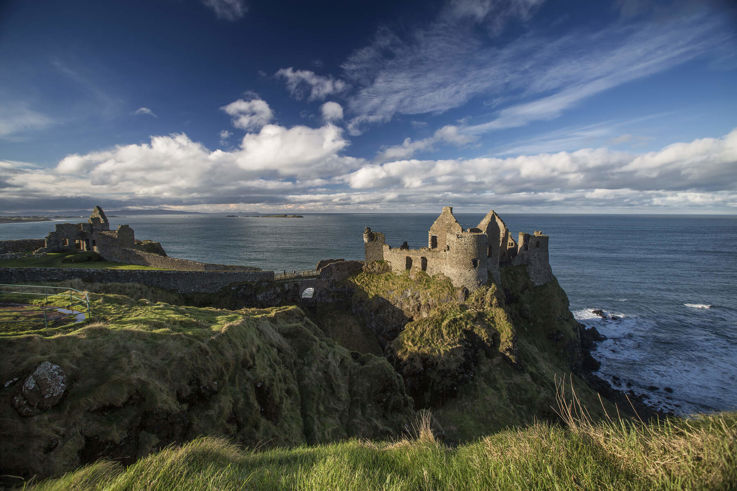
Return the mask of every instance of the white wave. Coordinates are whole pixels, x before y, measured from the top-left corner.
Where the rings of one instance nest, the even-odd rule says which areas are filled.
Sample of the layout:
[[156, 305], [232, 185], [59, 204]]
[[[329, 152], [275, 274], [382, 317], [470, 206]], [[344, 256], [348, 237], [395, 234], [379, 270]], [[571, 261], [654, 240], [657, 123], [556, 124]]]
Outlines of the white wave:
[[684, 303], [683, 305], [686, 307], [694, 309], [711, 309], [713, 305], [705, 304], [698, 304]]
[[574, 318], [578, 321], [582, 321], [596, 319], [601, 319], [601, 317], [593, 313], [593, 309], [582, 309], [573, 312]]

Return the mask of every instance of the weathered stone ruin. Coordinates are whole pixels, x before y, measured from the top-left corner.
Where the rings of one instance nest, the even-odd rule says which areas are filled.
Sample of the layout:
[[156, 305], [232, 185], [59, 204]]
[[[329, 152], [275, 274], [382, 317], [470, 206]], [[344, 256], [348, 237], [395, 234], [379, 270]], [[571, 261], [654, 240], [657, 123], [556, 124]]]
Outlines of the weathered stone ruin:
[[367, 227], [364, 232], [365, 257], [366, 263], [377, 261], [387, 261], [395, 274], [405, 271], [424, 271], [431, 275], [442, 274], [448, 277], [456, 287], [463, 287], [471, 291], [483, 284], [500, 282], [500, 267], [511, 265], [526, 265], [530, 278], [535, 285], [542, 285], [553, 278], [548, 258], [548, 236], [537, 231], [532, 234], [520, 233], [518, 243], [513, 239], [503, 220], [492, 209], [476, 227], [465, 229], [460, 225], [453, 214], [452, 207], [444, 207], [440, 215], [431, 226], [428, 235], [428, 248], [410, 249], [404, 244], [399, 248], [393, 248], [385, 243], [385, 235]]
[[[59, 252], [92, 251], [96, 252], [105, 259], [114, 260], [111, 256], [119, 256], [123, 249], [139, 249], [140, 241], [135, 241], [134, 230], [128, 225], [121, 225], [115, 230], [110, 230], [109, 221], [101, 207], [97, 206], [93, 210], [87, 223], [79, 223], [75, 224], [67, 223], [56, 224], [55, 230], [49, 233], [44, 240], [44, 248], [46, 252]], [[166, 255], [162, 247], [159, 255]]]
[[56, 224], [55, 229], [46, 236], [42, 252], [59, 252], [92, 251], [97, 253], [105, 260], [123, 263], [184, 271], [259, 271], [258, 268], [212, 264], [176, 258], [168, 257], [163, 248], [158, 242], [136, 240], [134, 230], [128, 225], [121, 225], [115, 230], [110, 230], [110, 224], [102, 208], [96, 206], [93, 210], [87, 223], [80, 223], [76, 224], [66, 223]]

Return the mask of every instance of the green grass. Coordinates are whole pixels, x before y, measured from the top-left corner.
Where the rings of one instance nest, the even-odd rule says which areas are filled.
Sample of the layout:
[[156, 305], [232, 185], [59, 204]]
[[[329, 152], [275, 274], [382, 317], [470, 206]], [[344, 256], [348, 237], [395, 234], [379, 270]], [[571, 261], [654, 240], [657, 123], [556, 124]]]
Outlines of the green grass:
[[171, 447], [142, 459], [126, 469], [108, 461], [102, 461], [55, 479], [39, 483], [34, 489], [50, 490], [70, 489], [396, 489], [730, 489], [737, 486], [737, 413], [723, 413], [689, 419], [674, 419], [647, 424], [612, 421], [592, 425], [576, 418], [566, 427], [537, 423], [525, 428], [505, 430], [458, 447], [449, 447], [435, 440], [426, 416], [417, 426], [414, 436], [394, 442], [355, 440], [333, 444], [261, 451], [242, 449], [222, 439], [201, 438], [179, 447]]
[[348, 280], [370, 298], [376, 296], [388, 298], [399, 297], [408, 292], [418, 293], [421, 301], [434, 301], [439, 304], [455, 298], [455, 290], [450, 280], [443, 276], [432, 277], [423, 272], [418, 272], [395, 274], [390, 272], [375, 274], [362, 272]]
[[[38, 319], [33, 326], [30, 321], [18, 323], [0, 321], [0, 338], [34, 334], [46, 337], [62, 334], [71, 334], [84, 329], [91, 323], [104, 324], [106, 329], [115, 330], [137, 330], [163, 334], [184, 334], [198, 338], [206, 338], [221, 330], [225, 325], [248, 318], [257, 318], [262, 315], [269, 315], [270, 311], [258, 309], [245, 309], [241, 311], [173, 305], [162, 302], [153, 302], [146, 299], [134, 299], [125, 295], [89, 293], [90, 305], [92, 312], [92, 319], [84, 322], [72, 322], [56, 324], [44, 329], [43, 318]], [[77, 292], [62, 292], [44, 297], [16, 294], [4, 294], [0, 291], [0, 303], [22, 303], [30, 306], [59, 307], [83, 312], [87, 310]], [[75, 296], [70, 303], [70, 294]], [[272, 310], [285, 310], [286, 307]]]
[[158, 270], [162, 268], [125, 264], [103, 260], [101, 261], [91, 261], [75, 262], [73, 261], [83, 253], [71, 253], [63, 252], [61, 253], [49, 253], [37, 256], [26, 256], [14, 259], [0, 259], [0, 267], [27, 268], [35, 267], [42, 268], [71, 268], [104, 269], [139, 270]]

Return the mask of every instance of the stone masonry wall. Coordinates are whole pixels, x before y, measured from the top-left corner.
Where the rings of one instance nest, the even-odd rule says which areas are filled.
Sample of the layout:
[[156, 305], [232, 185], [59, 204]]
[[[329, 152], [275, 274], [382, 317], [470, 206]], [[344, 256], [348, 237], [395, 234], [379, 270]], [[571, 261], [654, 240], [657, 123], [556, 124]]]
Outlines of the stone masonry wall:
[[170, 269], [182, 271], [258, 271], [258, 269], [250, 267], [221, 265], [205, 263], [155, 254], [133, 249], [114, 247], [105, 247], [99, 249], [100, 255], [107, 260], [121, 263], [148, 266], [165, 269]]
[[460, 224], [458, 223], [453, 214], [452, 207], [445, 206], [447, 207], [443, 207], [442, 212], [431, 226], [428, 233], [428, 247], [434, 249], [445, 250], [446, 246], [446, 236], [450, 233], [461, 233], [463, 230]]
[[0, 241], [0, 254], [27, 252], [32, 252], [39, 248], [44, 247], [44, 239], [20, 239], [18, 240], [12, 240]]
[[549, 242], [549, 237], [539, 232], [535, 232], [535, 234], [519, 233], [518, 250], [517, 255], [514, 259], [514, 265], [526, 265], [527, 269], [528, 275], [533, 283], [538, 286], [545, 284], [553, 278], [552, 270], [549, 263], [549, 254], [548, 250]]
[[[383, 251], [384, 260], [389, 262], [394, 273], [401, 273], [408, 270], [417, 271], [424, 271], [431, 276], [440, 273], [444, 273], [445, 259], [445, 251], [431, 250], [427, 248], [415, 249], [405, 249], [393, 248], [384, 244]], [[410, 267], [407, 269], [408, 263]]]
[[367, 228], [364, 232], [364, 236], [365, 258], [367, 263], [374, 261], [384, 260], [383, 251], [385, 240], [384, 234], [379, 232], [372, 232], [370, 228]]
[[197, 271], [164, 271], [142, 270], [124, 270], [68, 268], [0, 268], [0, 283], [15, 284], [50, 283], [78, 278], [86, 282], [94, 282], [137, 283], [182, 293], [213, 293], [228, 285], [236, 283], [267, 281], [274, 281], [274, 271], [260, 271], [246, 272], [224, 271], [213, 272]]

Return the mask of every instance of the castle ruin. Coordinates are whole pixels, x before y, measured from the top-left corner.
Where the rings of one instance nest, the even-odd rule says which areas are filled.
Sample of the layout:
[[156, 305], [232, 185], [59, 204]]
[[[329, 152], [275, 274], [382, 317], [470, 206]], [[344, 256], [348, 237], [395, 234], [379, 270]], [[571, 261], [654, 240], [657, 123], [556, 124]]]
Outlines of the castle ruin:
[[121, 225], [115, 230], [110, 230], [110, 224], [102, 208], [96, 206], [86, 223], [63, 223], [55, 225], [55, 229], [46, 236], [42, 252], [59, 252], [92, 251], [108, 261], [166, 269], [185, 271], [260, 271], [259, 268], [205, 263], [184, 259], [168, 257], [159, 242], [136, 240], [133, 229], [128, 225]]
[[526, 265], [528, 274], [532, 282], [538, 286], [547, 283], [553, 277], [548, 258], [548, 236], [537, 230], [532, 234], [520, 233], [516, 243], [504, 222], [492, 209], [475, 228], [463, 229], [454, 216], [452, 207], [443, 207], [442, 212], [432, 225], [428, 233], [428, 247], [410, 250], [405, 243], [399, 248], [394, 248], [385, 243], [385, 237], [383, 233], [373, 231], [367, 227], [364, 232], [365, 257], [366, 263], [382, 260], [388, 262], [394, 274], [406, 271], [423, 271], [430, 275], [443, 274], [451, 280], [454, 286], [466, 288], [470, 291], [490, 282], [500, 284], [500, 268], [509, 265]]
[[74, 224], [68, 223], [55, 224], [55, 230], [46, 235], [44, 247], [48, 252], [94, 251], [100, 253], [111, 248], [133, 248], [136, 243], [133, 230], [127, 225], [121, 225], [117, 230], [111, 231], [107, 217], [101, 207], [95, 206], [87, 222]]

